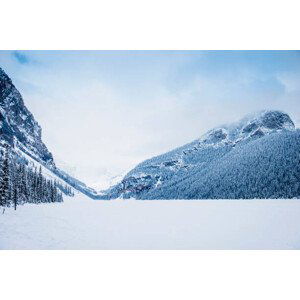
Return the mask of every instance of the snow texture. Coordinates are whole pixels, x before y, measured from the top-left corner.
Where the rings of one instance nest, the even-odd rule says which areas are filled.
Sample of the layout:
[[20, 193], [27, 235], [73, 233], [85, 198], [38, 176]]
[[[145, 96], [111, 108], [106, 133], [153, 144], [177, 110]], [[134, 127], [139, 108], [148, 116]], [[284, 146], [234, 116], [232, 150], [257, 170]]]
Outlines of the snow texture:
[[94, 201], [81, 194], [77, 194], [74, 198], [65, 197], [64, 203], [48, 204], [28, 204], [18, 207], [17, 212], [7, 208], [5, 213], [0, 215], [0, 249], [300, 249], [300, 200], [208, 200], [188, 200], [158, 201], [132, 200]]

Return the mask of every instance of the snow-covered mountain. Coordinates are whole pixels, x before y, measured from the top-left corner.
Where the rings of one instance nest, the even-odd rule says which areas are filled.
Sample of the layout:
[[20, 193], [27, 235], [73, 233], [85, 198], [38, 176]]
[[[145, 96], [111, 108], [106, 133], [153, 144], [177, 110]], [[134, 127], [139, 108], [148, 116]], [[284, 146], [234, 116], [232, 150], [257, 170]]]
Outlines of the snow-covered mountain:
[[92, 187], [92, 188], [98, 191], [109, 189], [111, 187], [117, 184], [122, 181], [123, 177], [127, 174], [124, 173], [119, 175], [114, 175], [110, 173], [106, 172], [108, 173], [102, 173], [104, 174], [100, 175], [97, 181], [89, 185]]
[[48, 176], [52, 175], [54, 178], [58, 178], [80, 191], [93, 198], [97, 194], [94, 190], [88, 187], [83, 183], [67, 174], [56, 166], [52, 155], [42, 140], [42, 132], [41, 128], [30, 111], [26, 107], [20, 93], [16, 88], [6, 73], [0, 68], [0, 145], [9, 144], [17, 156], [25, 162], [38, 166], [40, 165], [47, 170]]
[[141, 163], [128, 173], [120, 183], [103, 192], [103, 198], [115, 198], [120, 197], [124, 198], [151, 199], [190, 199], [197, 198], [201, 199], [244, 198], [292, 198], [300, 195], [300, 131], [296, 129], [292, 120], [286, 113], [278, 111], [264, 111], [248, 116], [236, 123], [222, 126], [211, 130], [198, 139], [190, 143], [159, 156], [152, 158]]
[[7, 141], [10, 145], [14, 145], [19, 149], [40, 161], [52, 167], [55, 167], [52, 154], [48, 150], [41, 138], [41, 128], [24, 104], [22, 97], [18, 90], [15, 87], [10, 79], [0, 67], [0, 120], [1, 140]]

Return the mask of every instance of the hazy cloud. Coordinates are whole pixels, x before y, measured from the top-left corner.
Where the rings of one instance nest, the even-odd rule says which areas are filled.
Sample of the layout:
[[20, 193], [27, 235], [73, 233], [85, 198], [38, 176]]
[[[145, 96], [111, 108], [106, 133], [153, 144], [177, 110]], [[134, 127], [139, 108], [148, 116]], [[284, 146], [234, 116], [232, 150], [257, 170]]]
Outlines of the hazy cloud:
[[20, 64], [25, 64], [29, 63], [29, 58], [24, 54], [18, 51], [14, 51], [13, 50], [12, 55]]

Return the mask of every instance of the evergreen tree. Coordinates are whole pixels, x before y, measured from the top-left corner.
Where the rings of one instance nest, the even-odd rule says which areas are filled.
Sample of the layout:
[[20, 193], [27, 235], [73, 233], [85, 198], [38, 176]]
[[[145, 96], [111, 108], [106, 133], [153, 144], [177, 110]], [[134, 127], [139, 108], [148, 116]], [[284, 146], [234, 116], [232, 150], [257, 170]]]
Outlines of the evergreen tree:
[[6, 145], [4, 153], [0, 156], [0, 206], [4, 207], [3, 212], [8, 205], [13, 204], [15, 211], [18, 205], [23, 204], [27, 202], [32, 203], [62, 202], [63, 200], [61, 191], [69, 195], [74, 195], [69, 186], [64, 186], [55, 180], [50, 180], [43, 176], [41, 165], [38, 172], [36, 168], [30, 167], [26, 163], [13, 159], [14, 152], [10, 152], [10, 148]]
[[0, 187], [0, 205], [4, 207], [10, 205], [10, 191], [11, 193], [10, 186], [10, 181], [9, 162], [9, 150], [8, 146], [5, 146], [5, 152], [3, 160], [1, 162], [1, 168]]

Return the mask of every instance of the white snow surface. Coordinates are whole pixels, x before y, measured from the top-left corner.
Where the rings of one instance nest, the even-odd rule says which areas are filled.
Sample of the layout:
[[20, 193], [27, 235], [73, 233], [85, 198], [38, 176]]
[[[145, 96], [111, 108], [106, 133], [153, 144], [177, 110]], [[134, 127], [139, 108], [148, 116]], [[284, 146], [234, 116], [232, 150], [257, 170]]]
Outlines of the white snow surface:
[[124, 200], [120, 199], [108, 201], [92, 200], [79, 193], [72, 198], [65, 197], [65, 203], [41, 204], [27, 204], [18, 207], [16, 212], [11, 208], [6, 209], [5, 213], [0, 212], [0, 249], [300, 249], [300, 200], [292, 200], [154, 200], [150, 201], [138, 200]]

